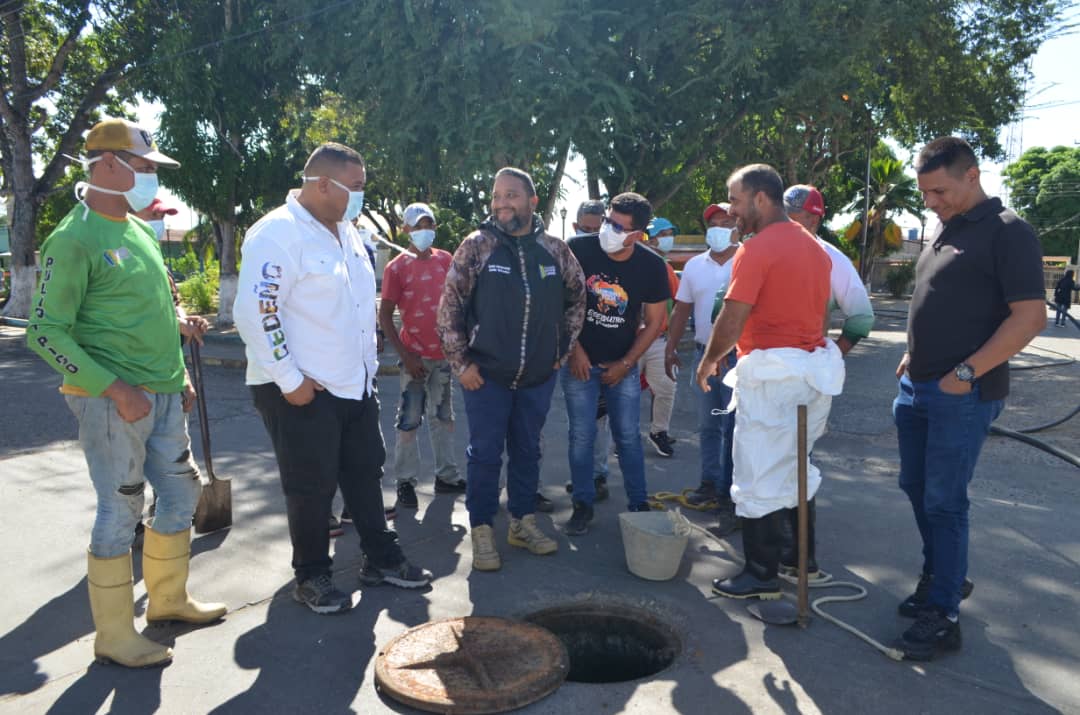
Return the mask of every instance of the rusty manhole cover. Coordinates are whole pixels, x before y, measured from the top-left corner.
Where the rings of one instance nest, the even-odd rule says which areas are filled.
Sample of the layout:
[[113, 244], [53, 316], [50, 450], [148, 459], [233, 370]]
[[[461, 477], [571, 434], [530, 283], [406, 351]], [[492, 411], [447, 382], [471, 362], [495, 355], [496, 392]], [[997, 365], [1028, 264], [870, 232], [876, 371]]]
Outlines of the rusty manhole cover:
[[375, 684], [393, 699], [421, 710], [458, 715], [506, 712], [539, 700], [556, 690], [564, 681], [569, 670], [569, 659], [564, 646], [554, 634], [536, 625], [494, 617], [463, 617], [431, 622], [413, 628], [393, 639], [377, 656], [375, 664]]

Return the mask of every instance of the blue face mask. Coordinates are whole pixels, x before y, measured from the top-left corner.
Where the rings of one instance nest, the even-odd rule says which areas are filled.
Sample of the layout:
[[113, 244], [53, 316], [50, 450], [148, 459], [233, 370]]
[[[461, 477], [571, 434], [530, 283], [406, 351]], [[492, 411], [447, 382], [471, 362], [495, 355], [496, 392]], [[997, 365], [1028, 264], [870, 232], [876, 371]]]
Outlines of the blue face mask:
[[712, 251], [721, 252], [731, 246], [731, 236], [733, 232], [731, 228], [717, 227], [709, 227], [706, 233], [706, 241]]
[[658, 247], [661, 252], [666, 253], [670, 252], [673, 248], [675, 241], [675, 237], [672, 235], [663, 235], [658, 238]]
[[423, 229], [421, 230], [414, 230], [409, 234], [411, 243], [418, 251], [423, 252], [429, 249], [433, 245], [436, 233], [433, 229]]
[[[349, 222], [353, 221], [361, 214], [364, 201], [364, 190], [356, 191], [350, 190], [347, 186], [332, 178], [326, 177], [332, 183], [348, 193], [349, 199], [341, 220]], [[304, 181], [318, 181], [322, 176], [313, 176], [311, 177], [304, 177]]]

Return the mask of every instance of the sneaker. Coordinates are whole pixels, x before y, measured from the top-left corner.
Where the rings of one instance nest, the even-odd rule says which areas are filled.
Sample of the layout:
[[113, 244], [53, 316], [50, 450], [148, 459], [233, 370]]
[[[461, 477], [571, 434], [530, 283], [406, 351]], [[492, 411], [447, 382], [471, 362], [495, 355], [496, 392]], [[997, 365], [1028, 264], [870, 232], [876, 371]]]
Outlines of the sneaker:
[[307, 606], [317, 614], [332, 614], [348, 611], [352, 606], [351, 597], [335, 587], [330, 574], [323, 574], [296, 584], [292, 595], [294, 600]]
[[593, 518], [594, 513], [592, 505], [587, 505], [582, 502], [573, 502], [573, 511], [571, 517], [564, 527], [565, 533], [569, 535], [582, 535], [588, 532], [588, 525]]
[[330, 538], [335, 538], [344, 534], [344, 530], [340, 522], [334, 515], [330, 515], [329, 520], [329, 534]]
[[689, 494], [686, 499], [691, 506], [702, 507], [712, 502], [718, 502], [719, 500], [715, 484], [712, 482], [701, 482], [698, 488]]
[[666, 431], [655, 433], [649, 433], [649, 440], [658, 454], [664, 457], [671, 457], [674, 453], [672, 443]]
[[707, 530], [720, 537], [726, 537], [741, 527], [741, 519], [736, 515], [734, 502], [729, 499], [719, 502], [717, 509], [717, 513], [718, 521], [716, 526]]
[[462, 479], [451, 482], [436, 479], [434, 485], [434, 491], [438, 494], [451, 493], [458, 494], [466, 492], [466, 481]]
[[[925, 573], [920, 575], [915, 592], [899, 604], [898, 609], [899, 615], [910, 618], [916, 618], [924, 608], [928, 606], [929, 593], [933, 576]], [[965, 600], [972, 594], [974, 586], [973, 582], [965, 578], [961, 588], [961, 600]]]
[[602, 476], [596, 476], [594, 479], [595, 492], [594, 503], [606, 500], [609, 496], [609, 489], [608, 489], [606, 477]]
[[552, 501], [539, 492], [537, 492], [535, 498], [535, 511], [543, 513], [550, 513], [554, 511], [554, 505]]
[[628, 509], [629, 512], [647, 512], [651, 511], [650, 505], [646, 502], [630, 505]]
[[536, 523], [536, 518], [534, 514], [524, 515], [520, 520], [511, 518], [508, 536], [508, 543], [512, 546], [526, 548], [532, 553], [538, 555], [552, 554], [558, 550], [558, 544], [543, 532]]
[[348, 524], [352, 524], [353, 520], [347, 506], [343, 508], [340, 518], [342, 525]]
[[473, 559], [472, 566], [474, 570], [485, 571], [495, 571], [501, 569], [501, 560], [495, 545], [493, 531], [491, 525], [479, 525], [471, 528]]
[[[821, 570], [815, 565], [808, 565], [807, 573], [808, 579], [808, 583], [810, 586], [827, 582], [832, 578], [830, 574]], [[789, 583], [798, 585], [798, 570], [797, 566], [791, 566], [780, 564], [778, 567], [778, 577]]]
[[906, 659], [920, 661], [931, 661], [939, 651], [952, 651], [959, 650], [962, 644], [962, 638], [958, 620], [949, 619], [940, 609], [930, 606], [920, 611], [915, 622], [901, 637], [895, 644], [896, 648], [902, 651]]
[[[598, 475], [594, 477], [594, 489], [595, 487], [594, 503], [606, 500], [609, 496], [609, 489], [607, 485], [607, 477], [602, 475]], [[568, 494], [573, 494], [573, 485], [571, 481], [567, 481], [565, 485], [565, 489]]]
[[362, 567], [359, 577], [360, 583], [365, 586], [375, 586], [386, 584], [408, 589], [421, 588], [430, 584], [433, 574], [429, 571], [413, 565], [404, 559], [396, 566], [385, 568], [380, 568], [373, 565], [365, 555], [362, 560]]
[[397, 506], [413, 509], [418, 508], [418, 501], [414, 487], [410, 482], [405, 482], [397, 485]]

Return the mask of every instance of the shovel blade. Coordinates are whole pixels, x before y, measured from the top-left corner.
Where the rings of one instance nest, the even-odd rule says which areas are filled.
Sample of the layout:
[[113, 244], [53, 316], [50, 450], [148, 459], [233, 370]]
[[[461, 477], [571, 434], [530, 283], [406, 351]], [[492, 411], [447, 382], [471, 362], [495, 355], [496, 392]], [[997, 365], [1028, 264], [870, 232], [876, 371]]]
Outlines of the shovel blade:
[[231, 527], [232, 523], [231, 490], [231, 480], [214, 479], [203, 488], [193, 519], [195, 532], [199, 534], [209, 533]]

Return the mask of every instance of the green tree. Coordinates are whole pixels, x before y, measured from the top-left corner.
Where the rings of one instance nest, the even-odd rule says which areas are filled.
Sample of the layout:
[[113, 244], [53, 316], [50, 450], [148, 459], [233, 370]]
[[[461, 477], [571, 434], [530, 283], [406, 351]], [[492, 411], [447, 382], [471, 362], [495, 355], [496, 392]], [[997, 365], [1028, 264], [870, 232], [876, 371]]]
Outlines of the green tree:
[[220, 267], [220, 295], [217, 324], [232, 325], [232, 306], [238, 282], [238, 241], [244, 230], [270, 208], [282, 203], [289, 188], [299, 186], [299, 174], [309, 149], [304, 134], [305, 114], [303, 109], [310, 96], [318, 97], [317, 87], [305, 94], [301, 85], [296, 48], [289, 42], [278, 43], [269, 28], [286, 29], [286, 18], [274, 14], [272, 7], [254, 0], [194, 0], [176, 5], [170, 17], [170, 30], [156, 50], [170, 59], [151, 74], [140, 77], [138, 87], [147, 96], [165, 105], [159, 124], [161, 148], [183, 164], [180, 170], [160, 173], [163, 183], [210, 220]]
[[27, 317], [35, 282], [35, 231], [41, 207], [61, 181], [68, 161], [62, 155], [78, 153], [84, 131], [96, 121], [103, 106], [114, 115], [121, 114], [121, 102], [131, 94], [121, 82], [137, 68], [137, 62], [150, 55], [154, 45], [167, 28], [161, 3], [144, 0], [90, 2], [86, 0], [21, 1], [4, 2], [0, 16], [0, 193], [8, 203], [12, 250], [12, 295], [3, 312], [6, 316]]
[[1036, 147], [1026, 151], [1003, 171], [1012, 206], [1026, 220], [1032, 224], [1039, 236], [1045, 255], [1073, 257], [1080, 261], [1078, 250], [1080, 243], [1080, 147], [1057, 146], [1051, 149]]
[[[859, 217], [847, 230], [844, 236], [847, 241], [858, 246], [860, 255], [859, 266], [861, 276], [867, 277], [875, 258], [886, 253], [890, 249], [898, 248], [902, 239], [900, 226], [892, 219], [906, 212], [919, 216], [923, 208], [921, 196], [914, 176], [908, 174], [902, 162], [894, 158], [884, 158], [871, 161], [869, 193], [869, 213], [866, 212], [866, 187], [860, 190], [843, 211], [858, 211]], [[862, 238], [864, 221], [868, 221], [866, 234], [867, 238], [864, 255]]]

